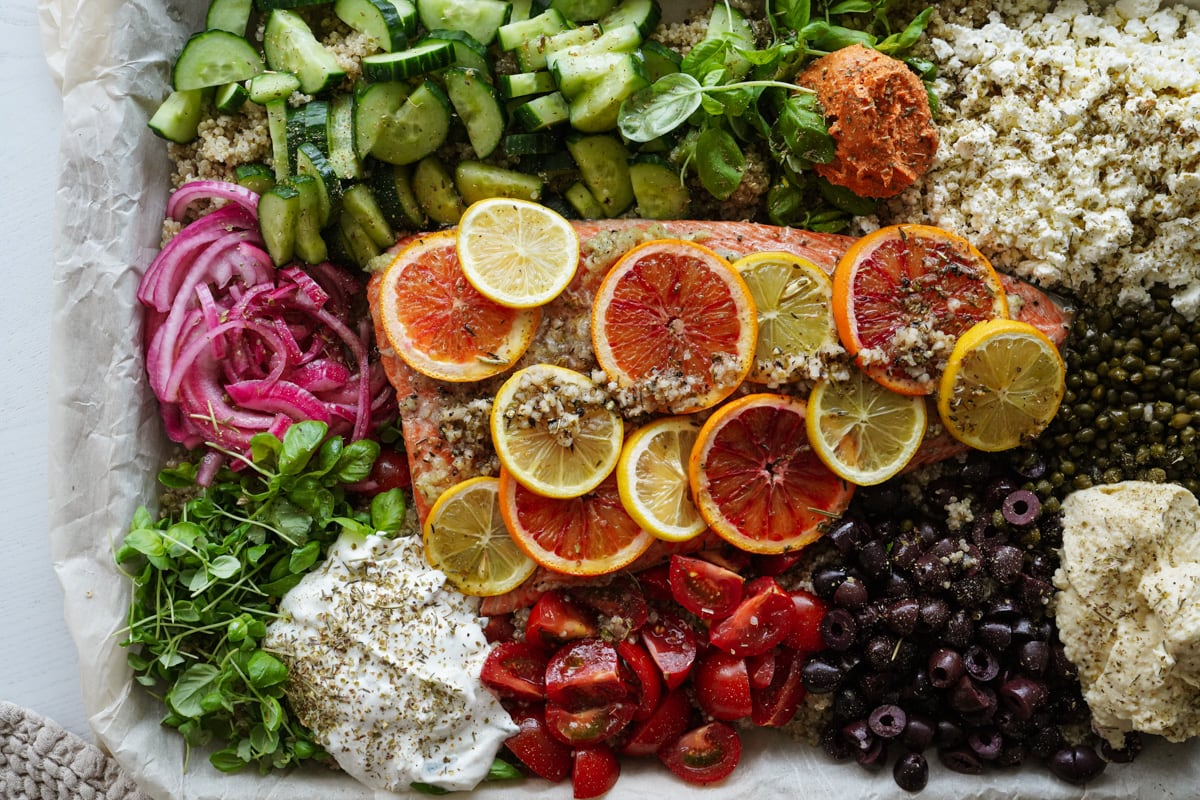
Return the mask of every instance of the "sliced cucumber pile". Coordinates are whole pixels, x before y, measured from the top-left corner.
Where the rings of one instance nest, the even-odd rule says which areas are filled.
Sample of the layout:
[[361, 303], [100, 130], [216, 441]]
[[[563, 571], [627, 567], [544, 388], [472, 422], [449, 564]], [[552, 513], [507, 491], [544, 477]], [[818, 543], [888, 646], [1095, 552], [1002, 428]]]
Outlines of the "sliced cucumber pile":
[[[260, 221], [270, 254], [277, 264], [338, 258], [366, 267], [403, 232], [456, 223], [467, 204], [488, 197], [517, 197], [544, 202], [582, 217], [613, 217], [634, 209], [642, 216], [684, 216], [690, 200], [677, 172], [666, 159], [647, 159], [646, 153], [666, 150], [663, 142], [629, 146], [615, 130], [621, 102], [654, 78], [679, 68], [679, 55], [648, 39], [662, 16], [656, 0], [211, 0], [206, 29], [186, 42], [173, 71], [173, 90], [149, 122], [154, 133], [178, 144], [193, 140], [207, 108], [234, 115], [246, 102], [265, 106], [272, 143], [270, 163], [239, 169], [239, 180], [262, 194]], [[372, 51], [361, 58], [361, 81], [347, 80], [347, 66], [313, 30], [322, 15], [333, 16], [366, 39]], [[502, 58], [510, 65], [498, 76], [495, 65]]]

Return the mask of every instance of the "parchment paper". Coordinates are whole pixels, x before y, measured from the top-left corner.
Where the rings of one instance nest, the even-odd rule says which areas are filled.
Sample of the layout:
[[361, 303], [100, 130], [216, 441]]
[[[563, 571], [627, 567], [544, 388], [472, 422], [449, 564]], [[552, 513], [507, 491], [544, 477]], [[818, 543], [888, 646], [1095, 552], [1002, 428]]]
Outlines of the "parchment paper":
[[[143, 373], [135, 295], [137, 282], [156, 252], [170, 176], [165, 145], [147, 130], [146, 121], [166, 93], [170, 66], [186, 36], [202, 27], [205, 0], [39, 0], [47, 60], [63, 91], [64, 117], [55, 251], [50, 440], [51, 552], [65, 594], [66, 622], [79, 650], [84, 703], [97, 739], [148, 793], [158, 798], [285, 798], [289, 800], [394, 797], [370, 792], [339, 773], [311, 770], [264, 778], [253, 771], [227, 776], [210, 767], [206, 752], [194, 752], [186, 765], [182, 738], [158, 724], [166, 709], [132, 681], [120, 642], [128, 601], [127, 583], [113, 563], [114, 542], [122, 536], [136, 507], [154, 497], [154, 477], [168, 448]], [[741, 767], [722, 785], [700, 790], [674, 779], [656, 763], [623, 762], [624, 774], [608, 798], [695, 795], [714, 799], [775, 797], [874, 798], [902, 796], [887, 769], [871, 774], [853, 765], [834, 764], [820, 752], [765, 731], [748, 734]], [[1134, 765], [1114, 765], [1086, 791], [1058, 782], [1043, 768], [997, 771], [972, 779], [944, 771], [932, 757], [930, 785], [921, 798], [1180, 798], [1200, 796], [1200, 754], [1195, 747], [1154, 742]], [[519, 784], [496, 784], [476, 793], [482, 797], [570, 797], [570, 787], [531, 779]]]

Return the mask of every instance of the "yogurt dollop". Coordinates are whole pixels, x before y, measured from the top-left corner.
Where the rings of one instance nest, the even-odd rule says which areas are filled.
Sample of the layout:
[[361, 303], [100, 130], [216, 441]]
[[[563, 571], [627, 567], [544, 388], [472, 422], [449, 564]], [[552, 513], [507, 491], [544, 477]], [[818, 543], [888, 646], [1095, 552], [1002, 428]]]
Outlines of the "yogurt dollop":
[[397, 792], [417, 781], [452, 790], [470, 790], [485, 777], [501, 744], [518, 729], [497, 700], [478, 679], [489, 649], [478, 621], [477, 601], [447, 587], [442, 573], [427, 566], [418, 536], [380, 537], [343, 534], [329, 550], [325, 564], [307, 575], [281, 602], [282, 619], [270, 626], [264, 644], [287, 662], [289, 669], [288, 697], [298, 716], [346, 772], [371, 788]]
[[1127, 731], [1142, 731], [1178, 742], [1200, 734], [1200, 502], [1181, 486], [1130, 481], [1073, 492], [1063, 504], [1063, 542], [1061, 566], [1054, 579], [1058, 588], [1056, 620], [1067, 657], [1076, 665], [1096, 731], [1120, 748]]

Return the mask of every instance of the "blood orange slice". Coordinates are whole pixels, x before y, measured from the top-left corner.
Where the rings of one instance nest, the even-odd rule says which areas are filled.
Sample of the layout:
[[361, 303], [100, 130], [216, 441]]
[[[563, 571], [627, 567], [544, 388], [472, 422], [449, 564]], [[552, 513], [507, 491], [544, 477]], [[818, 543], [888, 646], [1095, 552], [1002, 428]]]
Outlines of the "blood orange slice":
[[709, 526], [725, 540], [747, 552], [773, 554], [797, 550], [823, 535], [823, 525], [846, 510], [855, 487], [828, 469], [812, 448], [806, 430], [806, 403], [784, 395], [762, 393], [744, 396], [717, 409], [701, 429], [689, 463], [689, 478], [697, 507]]
[[520, 548], [537, 563], [556, 572], [580, 576], [608, 574], [627, 566], [645, 552], [656, 539], [638, 525], [623, 507], [615, 476], [611, 475], [593, 491], [579, 497], [563, 499], [544, 497], [522, 486], [505, 470], [501, 468], [499, 490], [500, 511], [511, 536]]
[[592, 307], [592, 337], [596, 358], [608, 376], [622, 388], [637, 392], [642, 405], [676, 414], [688, 413], [713, 406], [731, 394], [744, 379], [753, 365], [757, 334], [756, 310], [749, 288], [728, 261], [703, 246], [682, 240], [666, 239], [644, 243], [624, 255], [602, 280]]
[[392, 350], [415, 370], [435, 379], [460, 382], [481, 380], [509, 369], [526, 350], [542, 317], [539, 309], [510, 309], [485, 298], [466, 279], [457, 260], [455, 234], [451, 231], [419, 237], [398, 253], [384, 273], [379, 288], [379, 318]]
[[839, 261], [833, 280], [833, 308], [841, 343], [869, 377], [898, 393], [913, 395], [932, 394], [958, 337], [978, 321], [1009, 316], [1002, 281], [985, 257], [965, 239], [932, 226], [898, 225], [882, 228], [856, 241]]

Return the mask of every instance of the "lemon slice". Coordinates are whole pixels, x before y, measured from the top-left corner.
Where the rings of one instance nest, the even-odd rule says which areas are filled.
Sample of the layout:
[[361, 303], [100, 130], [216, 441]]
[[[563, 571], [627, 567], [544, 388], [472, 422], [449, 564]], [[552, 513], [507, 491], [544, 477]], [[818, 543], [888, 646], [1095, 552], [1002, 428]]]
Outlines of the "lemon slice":
[[533, 573], [537, 566], [513, 541], [503, 521], [498, 498], [499, 480], [489, 477], [478, 477], [460, 483], [443, 492], [431, 509], [423, 528], [423, 542], [427, 561], [446, 575], [448, 581], [462, 593], [475, 596], [489, 596], [502, 594], [516, 588]]
[[493, 443], [500, 461], [518, 483], [543, 496], [559, 498], [578, 497], [596, 488], [613, 470], [620, 455], [623, 439], [623, 423], [620, 415], [606, 407], [607, 397], [588, 377], [566, 368], [540, 363], [516, 372], [502, 385], [494, 400], [490, 421]]
[[750, 290], [757, 310], [758, 332], [754, 365], [747, 379], [759, 383], [781, 384], [804, 373], [811, 357], [838, 344], [838, 335], [832, 311], [832, 281], [825, 271], [810, 261], [786, 252], [761, 252], [744, 257], [733, 264]]
[[546, 304], [559, 295], [574, 277], [579, 261], [579, 240], [574, 228], [565, 218], [545, 206], [524, 200], [504, 198], [488, 198], [472, 204], [460, 219], [457, 232], [457, 251], [463, 274], [481, 294], [498, 304], [512, 308], [531, 308]]
[[691, 498], [688, 475], [688, 461], [700, 427], [699, 421], [689, 417], [667, 417], [648, 424], [637, 431], [626, 441], [616, 468], [618, 488], [623, 506], [640, 526], [658, 538], [669, 541], [684, 541], [695, 537], [705, 530], [706, 524]]
[[940, 383], [937, 405], [943, 424], [956, 439], [979, 450], [996, 451], [1013, 448], [1038, 435], [1050, 423], [1057, 411], [1065, 390], [1065, 365], [1056, 347], [1047, 336], [1029, 324], [1011, 320], [992, 320], [975, 324], [961, 336], [955, 345]]
[[919, 449], [926, 427], [926, 403], [924, 397], [900, 395], [875, 382], [858, 369], [852, 369], [847, 380], [822, 380], [815, 385], [808, 400], [806, 422], [809, 438], [818, 456], [835, 473], [854, 484], [862, 486], [878, 484], [899, 473]]

